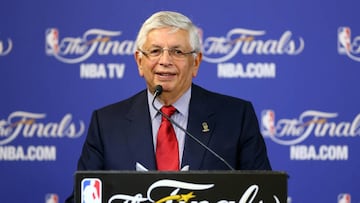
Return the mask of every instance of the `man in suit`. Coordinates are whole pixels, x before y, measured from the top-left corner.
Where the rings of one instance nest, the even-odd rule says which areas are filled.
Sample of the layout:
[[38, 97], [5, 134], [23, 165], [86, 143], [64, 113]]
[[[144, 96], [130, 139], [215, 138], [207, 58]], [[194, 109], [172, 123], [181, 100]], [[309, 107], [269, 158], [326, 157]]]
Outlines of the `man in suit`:
[[[264, 141], [259, 129], [258, 122], [252, 104], [244, 100], [208, 91], [194, 84], [192, 80], [197, 74], [202, 59], [201, 46], [197, 28], [186, 16], [175, 12], [162, 11], [154, 14], [144, 22], [137, 36], [135, 58], [138, 67], [139, 75], [145, 79], [147, 88], [135, 95], [123, 101], [102, 108], [93, 112], [88, 134], [78, 164], [78, 170], [134, 170], [138, 169], [155, 170], [179, 170], [183, 169], [192, 170], [271, 170]], [[170, 117], [191, 135], [189, 135], [176, 126], [172, 126], [175, 132], [175, 144], [169, 150], [176, 149], [174, 157], [165, 157], [165, 165], [171, 162], [176, 168], [160, 168], [160, 156], [171, 154], [160, 150], [162, 141], [158, 139], [162, 122], [162, 115], [155, 109], [160, 109], [164, 106], [173, 106], [177, 111]], [[153, 95], [158, 84], [162, 86], [162, 91], [160, 95]], [[190, 137], [192, 136], [212, 150], [207, 149]], [[214, 155], [211, 150], [219, 156]]]

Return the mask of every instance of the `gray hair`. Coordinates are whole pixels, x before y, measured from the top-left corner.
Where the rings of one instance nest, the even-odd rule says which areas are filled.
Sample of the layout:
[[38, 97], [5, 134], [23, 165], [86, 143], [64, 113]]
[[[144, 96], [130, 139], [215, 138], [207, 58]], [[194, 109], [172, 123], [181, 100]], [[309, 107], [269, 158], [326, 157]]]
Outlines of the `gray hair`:
[[145, 21], [140, 29], [135, 43], [136, 49], [142, 49], [143, 46], [146, 40], [147, 34], [151, 31], [155, 29], [170, 27], [174, 28], [174, 32], [178, 29], [182, 29], [188, 31], [189, 35], [189, 41], [190, 45], [195, 52], [200, 52], [201, 48], [201, 43], [200, 38], [198, 33], [198, 29], [192, 22], [189, 18], [179, 13], [170, 11], [161, 11], [156, 13], [151, 16]]

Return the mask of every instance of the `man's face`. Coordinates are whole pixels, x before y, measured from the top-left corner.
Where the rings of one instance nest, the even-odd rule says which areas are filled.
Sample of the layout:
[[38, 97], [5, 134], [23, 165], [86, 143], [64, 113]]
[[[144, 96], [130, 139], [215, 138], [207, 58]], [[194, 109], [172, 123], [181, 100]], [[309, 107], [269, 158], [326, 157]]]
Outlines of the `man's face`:
[[[135, 53], [135, 57], [138, 67], [139, 75], [145, 78], [147, 85], [151, 92], [153, 92], [156, 85], [162, 85], [164, 93], [169, 93], [175, 97], [182, 95], [191, 85], [193, 77], [196, 77], [201, 60], [202, 55], [199, 52], [195, 58], [192, 54], [183, 55], [185, 57], [176, 57], [172, 56], [168, 49], [175, 49], [184, 53], [187, 53], [193, 51], [190, 45], [188, 32], [184, 30], [180, 29], [175, 32], [170, 28], [163, 28], [159, 29], [155, 29], [149, 32], [145, 43], [142, 48], [145, 53], [141, 58], [139, 50]], [[152, 50], [161, 50], [165, 49], [159, 56], [153, 57], [147, 54]]]

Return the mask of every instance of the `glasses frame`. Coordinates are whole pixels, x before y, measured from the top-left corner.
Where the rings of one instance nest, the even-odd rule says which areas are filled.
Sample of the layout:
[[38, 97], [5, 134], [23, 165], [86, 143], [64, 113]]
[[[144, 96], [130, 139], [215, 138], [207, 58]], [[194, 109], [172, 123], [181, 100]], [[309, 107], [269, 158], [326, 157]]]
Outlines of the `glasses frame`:
[[178, 51], [182, 51], [175, 48], [157, 48], [162, 51], [156, 56], [152, 55], [151, 55], [150, 51], [147, 51], [139, 49], [137, 50], [140, 52], [145, 56], [151, 59], [157, 59], [161, 57], [164, 53], [166, 51], [168, 52], [169, 56], [173, 59], [179, 59], [179, 60], [183, 59], [188, 55], [197, 53], [196, 52], [195, 50], [188, 52], [183, 52], [179, 55], [176, 55], [175, 52]]

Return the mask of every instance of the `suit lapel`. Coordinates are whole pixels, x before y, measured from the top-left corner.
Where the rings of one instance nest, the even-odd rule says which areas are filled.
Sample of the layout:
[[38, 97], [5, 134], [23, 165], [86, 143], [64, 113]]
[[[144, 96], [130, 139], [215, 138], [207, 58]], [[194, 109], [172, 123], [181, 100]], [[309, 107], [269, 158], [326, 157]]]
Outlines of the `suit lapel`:
[[[215, 114], [213, 110], [208, 105], [209, 101], [204, 93], [204, 91], [197, 86], [193, 84], [192, 90], [192, 94], [190, 102], [189, 111], [188, 127], [187, 128], [188, 132], [191, 134], [204, 144], [208, 146], [209, 141], [215, 128]], [[182, 162], [182, 166], [189, 164], [190, 170], [199, 170], [202, 168], [205, 154], [207, 151], [205, 148], [195, 141], [190, 137], [186, 135], [185, 142], [183, 158]]]
[[148, 110], [147, 94], [145, 90], [135, 99], [133, 104], [128, 113], [127, 118], [129, 119], [128, 138], [128, 144], [129, 150], [132, 154], [127, 155], [134, 157], [134, 161], [139, 163], [149, 170], [156, 170], [155, 157], [154, 152], [152, 132], [149, 109]]

